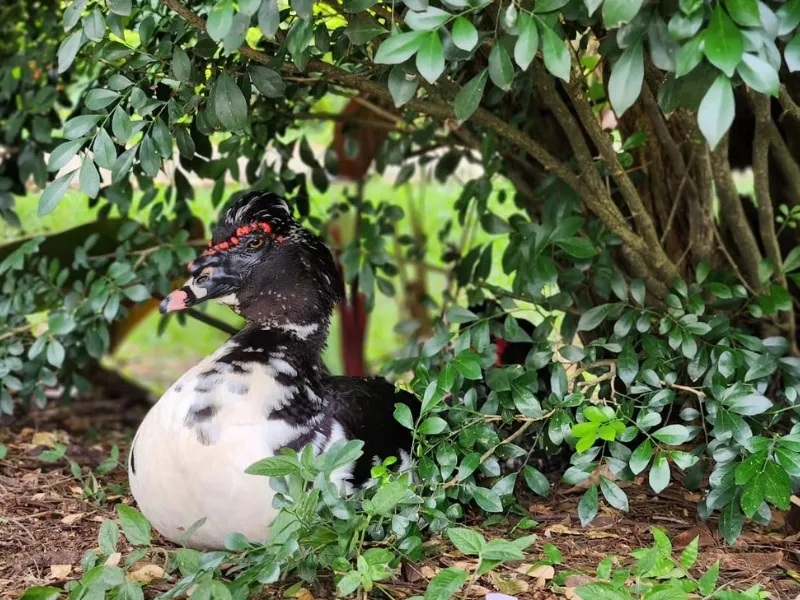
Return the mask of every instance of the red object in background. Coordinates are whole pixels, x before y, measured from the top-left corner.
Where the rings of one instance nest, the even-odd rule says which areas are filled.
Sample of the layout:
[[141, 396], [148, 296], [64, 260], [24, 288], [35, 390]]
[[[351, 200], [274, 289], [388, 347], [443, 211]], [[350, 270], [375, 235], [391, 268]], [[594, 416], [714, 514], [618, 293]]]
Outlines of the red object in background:
[[[338, 177], [359, 182], [363, 181], [381, 145], [389, 133], [388, 127], [382, 126], [374, 127], [369, 125], [369, 122], [385, 123], [389, 125], [393, 122], [363, 103], [367, 95], [359, 94], [350, 100], [340, 114], [348, 116], [352, 120], [341, 120], [336, 122], [334, 129], [334, 136], [332, 145], [337, 155], [339, 163]], [[345, 141], [347, 137], [357, 142], [357, 155], [350, 157], [345, 150]], [[394, 112], [393, 108], [387, 108], [380, 106], [382, 110], [390, 113]]]
[[[395, 113], [393, 107], [387, 108], [381, 105], [379, 113], [366, 102], [367, 95], [359, 94], [350, 100], [340, 114], [351, 118], [336, 121], [332, 146], [337, 155], [339, 166], [337, 177], [363, 183], [381, 145], [389, 133], [388, 126], [370, 126], [369, 122], [392, 124], [392, 121], [385, 115]], [[366, 376], [367, 372], [364, 350], [366, 337], [367, 317], [365, 295], [358, 290], [358, 278], [345, 288], [345, 297], [338, 307], [342, 324], [340, 346], [345, 376]], [[348, 137], [356, 142], [357, 152], [355, 156], [348, 156], [344, 146]], [[342, 247], [341, 232], [338, 226], [334, 225], [331, 229], [331, 235], [337, 247]], [[337, 269], [343, 278], [343, 267], [335, 255]]]

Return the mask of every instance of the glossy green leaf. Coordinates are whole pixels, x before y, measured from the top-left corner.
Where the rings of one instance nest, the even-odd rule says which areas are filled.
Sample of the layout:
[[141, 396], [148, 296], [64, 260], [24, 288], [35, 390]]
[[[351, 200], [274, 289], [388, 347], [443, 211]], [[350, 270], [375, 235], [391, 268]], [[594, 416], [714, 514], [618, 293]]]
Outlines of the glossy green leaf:
[[393, 35], [382, 42], [374, 58], [375, 63], [380, 64], [396, 64], [403, 63], [414, 55], [419, 49], [421, 42], [425, 35], [425, 32], [415, 31]]
[[38, 214], [41, 217], [53, 211], [63, 198], [77, 170], [77, 168], [61, 176], [49, 183], [43, 192], [39, 201]]
[[630, 23], [638, 13], [643, 3], [643, 0], [604, 0], [602, 10], [603, 22], [607, 28], [619, 27], [627, 23]]
[[571, 61], [569, 51], [565, 42], [549, 27], [540, 18], [537, 22], [541, 36], [541, 41], [544, 64], [546, 68], [550, 73], [568, 83], [570, 77]]
[[717, 5], [713, 12], [704, 37], [704, 52], [707, 59], [727, 76], [732, 77], [736, 68], [743, 56], [744, 46], [742, 35], [738, 28], [724, 10], [721, 5]]
[[730, 79], [723, 74], [720, 74], [703, 98], [698, 113], [698, 126], [713, 150], [719, 142], [732, 125], [735, 113], [735, 102]]
[[444, 52], [438, 31], [430, 31], [423, 36], [419, 42], [419, 46], [416, 57], [416, 66], [421, 76], [427, 81], [432, 84], [440, 77], [444, 70], [445, 66]]
[[478, 42], [478, 33], [474, 25], [466, 17], [460, 16], [454, 22], [452, 28], [452, 40], [455, 45], [462, 50], [469, 52], [474, 49]]
[[780, 81], [777, 71], [768, 62], [753, 54], [746, 53], [742, 56], [742, 60], [738, 65], [737, 70], [743, 81], [752, 89], [763, 94], [768, 94], [777, 97], [780, 89]]
[[216, 80], [211, 95], [215, 114], [220, 123], [228, 130], [234, 132], [240, 131], [246, 126], [248, 109], [247, 103], [241, 90], [230, 76], [223, 71]]
[[465, 122], [478, 109], [489, 76], [488, 69], [485, 69], [469, 81], [456, 96], [454, 106], [455, 116], [459, 123]]

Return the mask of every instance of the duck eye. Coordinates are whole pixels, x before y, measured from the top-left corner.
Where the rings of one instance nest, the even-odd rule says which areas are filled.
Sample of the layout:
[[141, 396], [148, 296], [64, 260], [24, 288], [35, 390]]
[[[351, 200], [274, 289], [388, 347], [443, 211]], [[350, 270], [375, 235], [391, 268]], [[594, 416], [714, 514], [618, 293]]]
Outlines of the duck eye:
[[199, 285], [203, 285], [208, 282], [209, 278], [207, 274], [201, 274], [196, 278], [195, 283]]
[[261, 248], [264, 244], [264, 239], [260, 237], [259, 238], [255, 238], [251, 240], [247, 243], [247, 248], [250, 249], [256, 249]]

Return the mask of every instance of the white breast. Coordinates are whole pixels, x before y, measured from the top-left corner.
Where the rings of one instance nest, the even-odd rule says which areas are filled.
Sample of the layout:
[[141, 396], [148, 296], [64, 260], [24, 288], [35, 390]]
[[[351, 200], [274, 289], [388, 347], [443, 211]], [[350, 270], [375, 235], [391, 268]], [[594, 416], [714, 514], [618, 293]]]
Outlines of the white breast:
[[[299, 431], [284, 421], [267, 419], [270, 409], [279, 405], [290, 393], [269, 374], [269, 369], [259, 363], [248, 363], [249, 373], [224, 372], [212, 380], [200, 376], [215, 365], [216, 358], [230, 351], [230, 346], [225, 347], [183, 375], [152, 408], [143, 421], [134, 439], [135, 473], [129, 468], [131, 490], [141, 510], [157, 531], [169, 540], [177, 542], [192, 525], [202, 518], [207, 520], [186, 543], [190, 547], [221, 548], [227, 534], [238, 531], [254, 542], [267, 538], [269, 525], [277, 512], [271, 506], [274, 493], [270, 488], [268, 478], [246, 474], [244, 469], [258, 460], [272, 455], [296, 436]], [[187, 415], [199, 411], [207, 419], [187, 420]]]

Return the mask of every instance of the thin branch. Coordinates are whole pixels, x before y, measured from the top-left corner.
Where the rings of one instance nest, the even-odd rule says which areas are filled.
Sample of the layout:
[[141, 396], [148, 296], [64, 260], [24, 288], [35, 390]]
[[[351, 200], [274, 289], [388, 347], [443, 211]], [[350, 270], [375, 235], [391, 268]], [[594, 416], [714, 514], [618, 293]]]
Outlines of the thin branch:
[[[755, 194], [758, 203], [759, 223], [759, 232], [767, 255], [774, 264], [779, 284], [787, 289], [787, 281], [783, 269], [783, 262], [775, 228], [775, 220], [769, 183], [770, 179], [769, 167], [770, 133], [770, 126], [772, 122], [770, 108], [770, 98], [766, 95], [750, 92], [750, 98], [755, 112], [755, 132], [753, 146], [753, 166]], [[782, 318], [789, 340], [795, 343], [795, 312], [791, 306], [788, 310], [783, 312]]]
[[732, 233], [735, 242], [739, 249], [744, 275], [752, 288], [758, 287], [758, 267], [762, 258], [753, 233], [747, 221], [731, 171], [728, 159], [728, 138], [727, 133], [710, 156], [713, 174], [720, 205], [722, 218]]
[[678, 272], [660, 245], [653, 220], [646, 210], [640, 196], [628, 174], [620, 162], [616, 152], [609, 140], [608, 136], [602, 129], [583, 90], [583, 86], [585, 82], [580, 64], [572, 49], [572, 68], [570, 82], [565, 84], [574, 107], [586, 131], [597, 147], [601, 156], [608, 166], [610, 173], [630, 211], [637, 228], [647, 247], [648, 262], [663, 276], [669, 278], [677, 276]]
[[778, 99], [785, 113], [800, 121], [800, 107], [794, 102], [785, 85], [781, 85]]
[[742, 284], [754, 297], [757, 293], [744, 276], [739, 268], [739, 267], [729, 252], [724, 242], [721, 238], [718, 228], [715, 225], [713, 229], [713, 233], [718, 245], [719, 249], [725, 257], [731, 269]]

